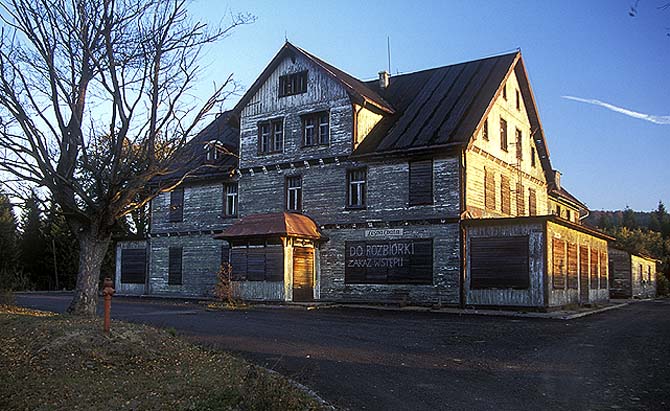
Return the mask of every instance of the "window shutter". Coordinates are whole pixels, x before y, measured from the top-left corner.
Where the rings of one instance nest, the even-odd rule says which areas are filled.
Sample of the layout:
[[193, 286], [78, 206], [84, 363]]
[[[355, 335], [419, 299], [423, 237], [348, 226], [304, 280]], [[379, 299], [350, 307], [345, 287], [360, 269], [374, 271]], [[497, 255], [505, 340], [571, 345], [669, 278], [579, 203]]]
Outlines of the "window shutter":
[[577, 245], [572, 243], [568, 243], [567, 250], [567, 270], [568, 276], [567, 283], [567, 287], [571, 289], [578, 289], [578, 281], [577, 274], [578, 270], [577, 261]]
[[517, 216], [524, 216], [525, 214], [525, 193], [523, 184], [519, 181], [516, 185], [516, 206]]
[[598, 269], [599, 255], [598, 250], [591, 249], [590, 260], [590, 289], [598, 289], [599, 273]]
[[184, 192], [184, 188], [175, 188], [170, 194], [170, 199], [169, 222], [179, 222], [183, 221], [183, 212]]
[[475, 289], [485, 289], [489, 288], [506, 289], [526, 289], [530, 286], [529, 269], [529, 236], [511, 236], [509, 237], [476, 237], [470, 239], [470, 288]]
[[[608, 267], [608, 263], [607, 254], [605, 251], [600, 251], [600, 288], [605, 289], [607, 288]], [[647, 278], [650, 282], [651, 278], [650, 273], [648, 269], [648, 274]]]
[[182, 285], [182, 253], [183, 251], [181, 247], [169, 247], [169, 260], [168, 283], [170, 285]]
[[529, 189], [529, 202], [528, 206], [529, 210], [529, 215], [534, 217], [537, 213], [536, 208], [536, 193], [534, 189]]
[[146, 249], [122, 249], [121, 254], [121, 283], [130, 284], [145, 284], [146, 266]]
[[491, 210], [495, 210], [496, 201], [495, 198], [495, 186], [494, 177], [493, 173], [485, 168], [485, 176], [484, 180], [485, 190], [485, 207]]
[[501, 210], [503, 214], [510, 215], [511, 213], [511, 206], [510, 202], [511, 198], [510, 191], [510, 184], [509, 179], [506, 175], [501, 175]]
[[414, 161], [409, 163], [409, 205], [425, 205], [433, 203], [433, 161], [431, 160]]
[[564, 289], [566, 282], [565, 274], [566, 270], [565, 247], [565, 242], [562, 240], [557, 238], [553, 238], [552, 243], [553, 262], [552, 267], [553, 288], [560, 289]]

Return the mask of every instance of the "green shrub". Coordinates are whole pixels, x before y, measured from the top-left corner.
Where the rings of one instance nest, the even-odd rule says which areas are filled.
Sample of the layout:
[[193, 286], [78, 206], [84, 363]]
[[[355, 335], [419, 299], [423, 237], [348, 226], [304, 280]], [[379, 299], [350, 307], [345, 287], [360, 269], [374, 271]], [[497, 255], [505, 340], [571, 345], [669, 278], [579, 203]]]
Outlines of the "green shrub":
[[658, 272], [657, 275], [657, 295], [660, 296], [667, 296], [670, 292], [670, 281], [665, 276], [662, 272]]

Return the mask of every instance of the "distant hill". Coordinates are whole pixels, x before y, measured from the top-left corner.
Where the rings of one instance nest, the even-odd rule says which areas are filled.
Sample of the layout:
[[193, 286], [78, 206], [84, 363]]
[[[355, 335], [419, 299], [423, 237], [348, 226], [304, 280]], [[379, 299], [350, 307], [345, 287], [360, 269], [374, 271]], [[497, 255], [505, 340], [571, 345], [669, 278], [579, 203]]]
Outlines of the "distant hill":
[[[612, 211], [604, 210], [595, 210], [590, 212], [590, 215], [585, 220], [586, 223], [592, 226], [603, 228], [610, 228], [623, 226], [624, 216], [624, 210], [616, 210]], [[643, 211], [633, 211], [635, 221], [639, 227], [649, 227], [651, 220], [651, 216], [655, 213], [652, 211], [647, 212]]]

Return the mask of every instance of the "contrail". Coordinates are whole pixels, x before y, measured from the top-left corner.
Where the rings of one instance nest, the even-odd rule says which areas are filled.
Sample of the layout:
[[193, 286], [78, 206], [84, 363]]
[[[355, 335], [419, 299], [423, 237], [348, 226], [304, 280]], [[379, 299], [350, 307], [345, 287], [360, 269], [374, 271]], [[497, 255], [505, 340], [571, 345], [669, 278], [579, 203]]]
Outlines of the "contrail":
[[640, 119], [651, 122], [656, 124], [660, 124], [665, 125], [670, 124], [670, 116], [661, 116], [653, 115], [637, 112], [620, 107], [615, 106], [611, 104], [595, 99], [587, 99], [571, 96], [562, 96], [562, 98], [599, 106], [603, 107], [608, 109], [631, 117]]

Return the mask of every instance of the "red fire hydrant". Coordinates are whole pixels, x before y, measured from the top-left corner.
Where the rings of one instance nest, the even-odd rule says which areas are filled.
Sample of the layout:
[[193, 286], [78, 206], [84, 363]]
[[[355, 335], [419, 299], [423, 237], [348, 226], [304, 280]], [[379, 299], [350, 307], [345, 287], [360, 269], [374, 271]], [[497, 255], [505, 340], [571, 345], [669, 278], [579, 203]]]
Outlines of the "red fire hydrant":
[[110, 330], [110, 326], [111, 320], [110, 316], [112, 295], [115, 293], [115, 289], [113, 287], [113, 283], [111, 279], [107, 277], [104, 281], [102, 293], [104, 298], [104, 330], [105, 334], [109, 334]]

